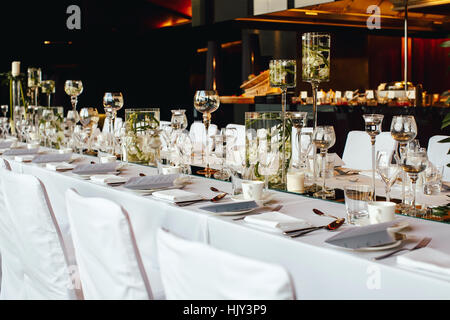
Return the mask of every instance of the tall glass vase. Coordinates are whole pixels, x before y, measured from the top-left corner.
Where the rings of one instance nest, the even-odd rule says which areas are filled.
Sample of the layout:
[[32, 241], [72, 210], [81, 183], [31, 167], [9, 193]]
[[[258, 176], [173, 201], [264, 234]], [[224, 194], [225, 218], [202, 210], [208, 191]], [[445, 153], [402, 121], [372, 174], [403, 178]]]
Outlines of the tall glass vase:
[[[302, 80], [310, 83], [312, 87], [313, 103], [313, 128], [317, 128], [317, 94], [319, 83], [330, 81], [330, 35], [325, 33], [310, 32], [312, 33], [304, 33], [302, 36]], [[317, 148], [314, 148], [313, 156], [314, 180], [315, 182], [317, 178], [316, 162], [317, 160]]]
[[271, 60], [269, 66], [269, 74], [270, 86], [281, 88], [282, 92], [281, 99], [281, 121], [282, 125], [281, 130], [281, 141], [285, 142], [281, 146], [282, 164], [281, 179], [282, 189], [286, 189], [286, 175], [289, 165], [286, 158], [286, 140], [290, 133], [286, 135], [286, 117], [287, 95], [287, 88], [296, 88], [296, 60]]

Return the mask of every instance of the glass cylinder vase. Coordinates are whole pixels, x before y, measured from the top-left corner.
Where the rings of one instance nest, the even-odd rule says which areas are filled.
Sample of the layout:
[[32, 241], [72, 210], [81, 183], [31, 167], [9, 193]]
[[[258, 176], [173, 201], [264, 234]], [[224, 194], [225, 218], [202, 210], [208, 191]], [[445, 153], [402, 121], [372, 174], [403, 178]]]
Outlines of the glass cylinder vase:
[[160, 150], [161, 142], [159, 133], [160, 117], [160, 108], [144, 108], [142, 109], [126, 109], [125, 112], [126, 132], [123, 141], [123, 145], [124, 159], [129, 162], [145, 165], [156, 166], [160, 160]]
[[[247, 179], [265, 181], [268, 188], [282, 190], [286, 190], [286, 185], [282, 178], [287, 172], [291, 158], [291, 136], [292, 126], [288, 122], [283, 123], [282, 112], [245, 112], [245, 118], [246, 140], [246, 166], [248, 174]], [[282, 134], [285, 127], [286, 133]], [[282, 144], [284, 136], [284, 146]]]

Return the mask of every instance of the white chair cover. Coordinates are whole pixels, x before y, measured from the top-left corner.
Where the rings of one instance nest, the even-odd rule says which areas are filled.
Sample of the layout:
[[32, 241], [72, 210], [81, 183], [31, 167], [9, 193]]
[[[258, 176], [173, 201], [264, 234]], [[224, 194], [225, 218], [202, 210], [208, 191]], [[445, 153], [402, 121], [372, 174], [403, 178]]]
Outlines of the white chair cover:
[[70, 274], [74, 266], [68, 266], [66, 252], [61, 233], [51, 206], [44, 186], [39, 179], [31, 175], [19, 174], [3, 170], [1, 182], [6, 206], [17, 236], [17, 241], [20, 252], [20, 258], [23, 264], [25, 276], [24, 278], [26, 295], [28, 299], [77, 299], [77, 294], [74, 289]]
[[270, 300], [289, 299], [295, 299], [294, 289], [289, 275], [283, 267], [242, 257], [216, 249], [201, 243], [188, 241], [177, 237], [159, 228], [157, 232], [157, 240], [158, 256], [162, 280], [167, 299], [178, 300], [196, 300], [200, 299], [225, 300], [253, 300], [266, 299]]
[[[372, 170], [372, 155], [370, 137], [365, 131], [351, 131], [348, 133], [342, 159], [345, 163], [344, 167], [360, 170]], [[383, 132], [376, 137], [375, 150], [376, 152], [380, 150], [388, 150], [392, 151], [395, 150], [395, 141], [389, 132]]]
[[[2, 188], [0, 188], [0, 243], [1, 265], [1, 284], [0, 299], [5, 300], [25, 300], [26, 298], [24, 279], [24, 270], [22, 262], [20, 259], [17, 235], [15, 231], [13, 223], [6, 207]], [[3, 171], [8, 170], [10, 172], [11, 168], [8, 161], [0, 158], [0, 182], [3, 176]]]
[[444, 166], [443, 173], [443, 181], [450, 181], [450, 168], [446, 166], [450, 161], [450, 155], [447, 154], [450, 148], [450, 143], [439, 143], [442, 139], [449, 138], [449, 136], [437, 135], [430, 138], [429, 141], [427, 151], [428, 157], [430, 162], [437, 166]]
[[[189, 133], [191, 140], [193, 144], [193, 152], [196, 153], [200, 153], [203, 151], [203, 147], [206, 143], [206, 131], [203, 122], [198, 121], [194, 121], [191, 125]], [[214, 136], [218, 131], [218, 127], [214, 124], [210, 124], [208, 131], [209, 144], [211, 147], [212, 143], [212, 136]]]
[[74, 189], [69, 189], [66, 193], [66, 204], [72, 231], [81, 282], [85, 299], [134, 299], [152, 299], [150, 286], [142, 263], [140, 254], [136, 244], [133, 231], [128, 214], [120, 206], [109, 200], [100, 198], [87, 198], [80, 196]]
[[231, 124], [229, 124], [225, 127], [228, 129], [236, 129], [237, 133], [237, 138], [236, 145], [239, 146], [245, 146], [245, 125]]

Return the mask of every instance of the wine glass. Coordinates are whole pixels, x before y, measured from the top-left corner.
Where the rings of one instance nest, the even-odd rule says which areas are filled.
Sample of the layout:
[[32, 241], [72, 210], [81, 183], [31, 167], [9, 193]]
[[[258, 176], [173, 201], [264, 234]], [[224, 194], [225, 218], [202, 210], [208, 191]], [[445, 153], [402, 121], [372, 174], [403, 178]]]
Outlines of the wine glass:
[[[294, 111], [296, 112], [287, 112], [287, 117], [291, 122], [292, 126], [296, 129], [297, 146], [298, 154], [297, 165], [300, 169], [303, 165], [302, 148], [301, 134], [302, 128], [307, 125], [306, 124], [308, 113], [306, 112], [300, 112]], [[294, 163], [294, 161], [291, 162]]]
[[412, 190], [413, 196], [412, 207], [406, 211], [407, 214], [415, 216], [422, 212], [416, 208], [416, 183], [420, 172], [424, 171], [427, 167], [428, 162], [427, 153], [425, 150], [415, 151], [417, 150], [407, 150], [402, 160], [401, 164], [403, 171], [407, 173], [411, 180], [412, 184]]
[[271, 87], [278, 87], [283, 91], [281, 96], [282, 100], [281, 106], [282, 110], [281, 114], [282, 128], [282, 136], [281, 134], [282, 148], [281, 150], [282, 154], [282, 160], [283, 168], [281, 174], [281, 184], [286, 187], [286, 169], [285, 171], [286, 157], [285, 145], [286, 135], [286, 109], [287, 101], [286, 103], [287, 89], [296, 87], [296, 60], [289, 60], [279, 59], [277, 60], [271, 60], [269, 63], [269, 79]]
[[171, 121], [171, 125], [174, 130], [183, 130], [187, 128], [188, 124], [187, 118], [185, 112], [187, 111], [183, 109], [178, 109], [176, 110], [171, 110], [172, 114]]
[[382, 180], [385, 184], [386, 201], [390, 201], [390, 192], [392, 187], [397, 179], [400, 172], [400, 169], [397, 163], [395, 163], [394, 156], [394, 152], [389, 150], [381, 150], [377, 152], [376, 161], [376, 169]]
[[318, 126], [314, 129], [313, 136], [313, 142], [316, 148], [320, 149], [320, 154], [322, 158], [322, 176], [323, 180], [322, 185], [322, 190], [318, 191], [314, 193], [314, 197], [319, 197], [323, 199], [330, 198], [334, 198], [335, 195], [334, 190], [326, 190], [325, 182], [326, 176], [326, 157], [328, 149], [335, 145], [336, 139], [334, 128], [333, 126]]
[[80, 122], [84, 128], [86, 132], [87, 140], [88, 138], [87, 145], [87, 151], [89, 152], [91, 149], [91, 143], [92, 133], [96, 126], [99, 120], [99, 117], [97, 109], [92, 107], [85, 107], [87, 108], [82, 108], [80, 111]]
[[[399, 116], [394, 116], [391, 123], [391, 135], [396, 142], [395, 153], [395, 159], [397, 164], [401, 164], [407, 149], [407, 144], [416, 137], [417, 133], [417, 126], [415, 121], [414, 116], [408, 115], [401, 115]], [[409, 207], [406, 203], [406, 174], [407, 173], [403, 172], [402, 177], [402, 204], [398, 205], [398, 209], [403, 210]]]
[[209, 159], [209, 144], [208, 133], [211, 120], [211, 113], [215, 111], [219, 108], [220, 103], [220, 99], [218, 93], [214, 90], [200, 90], [196, 92], [194, 98], [194, 105], [195, 109], [203, 114], [203, 122], [205, 126], [206, 134], [206, 153], [205, 151], [206, 164], [205, 169], [197, 172], [199, 174], [203, 174], [209, 178], [215, 171], [210, 168]]
[[47, 94], [48, 104], [49, 108], [51, 105], [51, 94], [54, 94], [55, 92], [55, 81], [51, 80], [46, 80], [41, 82], [41, 87], [42, 93]]
[[258, 162], [259, 160], [258, 171], [265, 177], [265, 189], [268, 193], [269, 189], [269, 184], [268, 177], [271, 175], [277, 174], [279, 170], [280, 166], [280, 161], [279, 152], [277, 148], [269, 145], [271, 144], [266, 144], [266, 147], [262, 146], [260, 141], [260, 147], [258, 151]]
[[375, 175], [376, 167], [375, 161], [376, 163], [375, 156], [375, 148], [376, 136], [380, 134], [382, 130], [381, 127], [384, 115], [380, 114], [363, 114], [363, 118], [365, 122], [365, 130], [368, 134], [370, 136], [372, 149], [372, 181], [373, 195], [373, 199], [376, 200]]
[[116, 142], [114, 137], [115, 131], [114, 125], [117, 113], [117, 111], [121, 109], [124, 104], [124, 100], [123, 96], [121, 92], [105, 92], [103, 99], [103, 103], [104, 109], [106, 113], [106, 119], [110, 124], [109, 129], [112, 136], [110, 138], [112, 141], [111, 146], [113, 155], [115, 153], [116, 147]]

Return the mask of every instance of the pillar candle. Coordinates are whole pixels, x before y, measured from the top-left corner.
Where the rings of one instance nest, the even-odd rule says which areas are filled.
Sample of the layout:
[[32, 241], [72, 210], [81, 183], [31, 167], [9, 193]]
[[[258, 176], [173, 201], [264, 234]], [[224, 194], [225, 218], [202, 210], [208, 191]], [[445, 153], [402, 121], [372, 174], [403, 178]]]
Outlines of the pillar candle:
[[11, 73], [12, 71], [12, 76], [16, 77], [17, 76], [20, 74], [20, 61], [16, 61], [12, 62], [12, 66]]
[[304, 172], [292, 172], [287, 174], [287, 190], [291, 192], [302, 193], [306, 192], [305, 191], [304, 186], [305, 174]]

